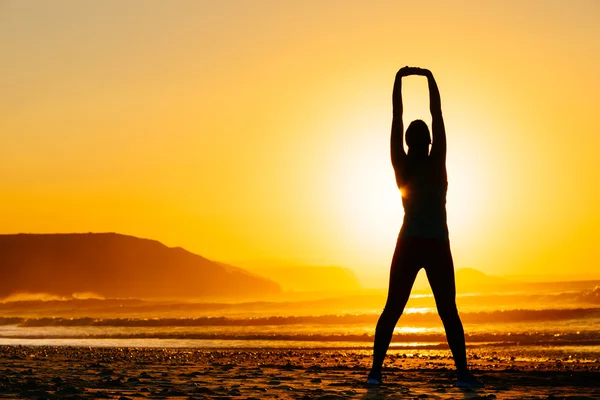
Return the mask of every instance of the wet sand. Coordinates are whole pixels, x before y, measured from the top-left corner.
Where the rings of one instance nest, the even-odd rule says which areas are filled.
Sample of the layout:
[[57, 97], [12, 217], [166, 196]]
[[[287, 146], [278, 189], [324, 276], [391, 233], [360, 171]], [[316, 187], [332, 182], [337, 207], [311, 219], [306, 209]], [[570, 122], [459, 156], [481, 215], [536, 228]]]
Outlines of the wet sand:
[[600, 361], [587, 362], [566, 360], [529, 361], [472, 353], [469, 360], [474, 372], [486, 385], [484, 389], [462, 390], [454, 387], [453, 364], [448, 352], [390, 351], [384, 376], [386, 384], [381, 387], [370, 387], [364, 384], [370, 361], [370, 350], [297, 350], [278, 349], [218, 350], [117, 348], [45, 347], [1, 346], [0, 351], [0, 398], [59, 399], [269, 399], [415, 399], [482, 399], [600, 399]]

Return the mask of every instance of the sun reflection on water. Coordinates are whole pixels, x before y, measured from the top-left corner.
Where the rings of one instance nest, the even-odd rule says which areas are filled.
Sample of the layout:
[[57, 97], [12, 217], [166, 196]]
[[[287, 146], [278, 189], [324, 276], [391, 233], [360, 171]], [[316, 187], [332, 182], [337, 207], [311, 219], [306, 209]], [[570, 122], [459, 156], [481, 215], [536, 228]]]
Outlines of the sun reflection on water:
[[395, 333], [407, 334], [412, 333], [412, 334], [417, 333], [439, 333], [442, 329], [438, 327], [421, 327], [407, 326], [403, 326], [401, 327], [396, 327], [394, 330]]
[[428, 313], [435, 312], [435, 309], [430, 307], [409, 307], [404, 310], [404, 314], [424, 314]]

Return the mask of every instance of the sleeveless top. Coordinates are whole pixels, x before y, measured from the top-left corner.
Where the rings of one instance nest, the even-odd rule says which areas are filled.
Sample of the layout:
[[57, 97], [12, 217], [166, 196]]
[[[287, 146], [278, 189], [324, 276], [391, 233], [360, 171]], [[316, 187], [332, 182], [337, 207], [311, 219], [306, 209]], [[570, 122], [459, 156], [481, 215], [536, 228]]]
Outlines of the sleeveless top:
[[437, 160], [428, 157], [421, 160], [405, 160], [403, 175], [401, 181], [402, 202], [404, 209], [404, 218], [401, 230], [400, 236], [420, 237], [447, 240], [449, 235], [447, 226], [446, 197], [448, 184], [445, 163], [436, 162]]

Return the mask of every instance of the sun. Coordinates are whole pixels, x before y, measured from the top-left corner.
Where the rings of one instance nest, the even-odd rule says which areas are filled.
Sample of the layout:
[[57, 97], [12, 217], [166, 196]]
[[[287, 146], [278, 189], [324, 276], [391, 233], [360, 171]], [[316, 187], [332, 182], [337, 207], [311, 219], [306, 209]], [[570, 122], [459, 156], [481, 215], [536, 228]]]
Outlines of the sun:
[[[402, 224], [403, 212], [401, 192], [396, 185], [393, 169], [389, 156], [389, 137], [377, 137], [356, 134], [354, 142], [348, 142], [343, 154], [339, 155], [333, 193], [337, 198], [335, 211], [339, 217], [338, 223], [342, 227], [337, 238], [345, 241], [348, 252], [362, 259], [364, 265], [373, 264], [387, 265]], [[471, 164], [473, 160], [466, 154], [461, 156], [459, 147], [454, 147], [452, 156], [448, 157], [447, 166], [449, 181], [446, 206], [451, 240], [463, 247], [473, 240], [480, 227], [482, 205], [485, 192], [480, 171]]]

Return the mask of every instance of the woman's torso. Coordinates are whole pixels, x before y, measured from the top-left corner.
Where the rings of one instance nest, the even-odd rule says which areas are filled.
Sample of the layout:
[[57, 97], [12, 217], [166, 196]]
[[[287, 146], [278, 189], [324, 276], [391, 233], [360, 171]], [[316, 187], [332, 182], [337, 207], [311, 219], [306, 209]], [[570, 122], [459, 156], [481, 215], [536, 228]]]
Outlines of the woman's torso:
[[441, 239], [448, 239], [448, 233], [446, 207], [446, 196], [448, 184], [445, 165], [428, 157], [421, 160], [413, 160], [407, 159], [401, 173], [400, 186], [404, 211], [404, 219], [400, 235], [404, 236], [423, 237]]

